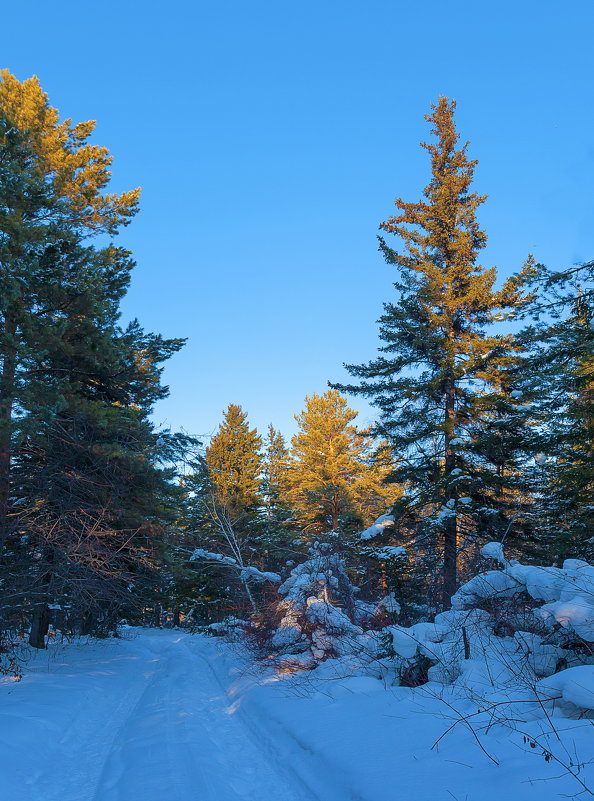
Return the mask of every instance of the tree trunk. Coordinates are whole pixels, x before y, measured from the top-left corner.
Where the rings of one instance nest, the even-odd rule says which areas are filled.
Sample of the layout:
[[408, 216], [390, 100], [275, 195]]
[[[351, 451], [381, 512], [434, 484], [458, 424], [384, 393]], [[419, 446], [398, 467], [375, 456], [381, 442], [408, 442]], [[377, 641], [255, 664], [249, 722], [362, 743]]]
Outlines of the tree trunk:
[[339, 500], [335, 494], [332, 499], [331, 517], [332, 519], [332, 531], [337, 531], [339, 523]]
[[14, 382], [16, 358], [16, 352], [12, 340], [16, 331], [16, 325], [7, 319], [4, 328], [4, 351], [0, 355], [2, 359], [2, 371], [0, 375], [0, 542], [8, 536], [8, 507], [10, 491], [11, 448], [11, 433], [12, 413], [14, 398]]
[[49, 609], [47, 603], [37, 604], [34, 610], [29, 638], [29, 644], [33, 647], [44, 650], [46, 646], [45, 639], [49, 629]]
[[[446, 516], [443, 527], [444, 537], [443, 582], [442, 600], [444, 608], [449, 608], [451, 604], [451, 597], [455, 593], [457, 585], [457, 541], [458, 537], [457, 524], [457, 516], [453, 507], [452, 513]], [[456, 466], [456, 455], [450, 441], [455, 438], [455, 387], [453, 379], [448, 379], [445, 388], [445, 477], [447, 482], [445, 494], [445, 503], [456, 500], [456, 493], [454, 488], [448, 480]]]
[[86, 612], [83, 616], [81, 628], [81, 635], [86, 636], [91, 635], [93, 631], [94, 622], [94, 615], [90, 612]]
[[161, 604], [157, 604], [153, 611], [153, 625], [156, 627], [161, 628], [161, 617], [162, 609]]

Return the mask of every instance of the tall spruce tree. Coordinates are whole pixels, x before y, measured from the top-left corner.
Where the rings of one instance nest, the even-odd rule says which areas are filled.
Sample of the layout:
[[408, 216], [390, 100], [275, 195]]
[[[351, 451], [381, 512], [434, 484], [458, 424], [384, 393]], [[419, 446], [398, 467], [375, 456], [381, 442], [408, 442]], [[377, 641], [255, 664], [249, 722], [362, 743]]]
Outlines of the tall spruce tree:
[[111, 160], [108, 150], [87, 143], [95, 123], [61, 122], [35, 78], [21, 83], [4, 70], [0, 77], [0, 487], [0, 533], [5, 546], [0, 558], [4, 589], [32, 621], [31, 643], [43, 648], [49, 602], [65, 604], [73, 618], [94, 614], [114, 622], [123, 609], [139, 609], [148, 602], [146, 593], [139, 603], [139, 586], [147, 585], [149, 596], [156, 579], [145, 582], [164, 539], [166, 523], [174, 518], [175, 496], [171, 464], [180, 443], [167, 433], [157, 437], [148, 418], [153, 404], [169, 391], [160, 382], [163, 361], [182, 346], [183, 340], [169, 340], [144, 332], [136, 321], [123, 330], [118, 326], [119, 304], [127, 288], [133, 263], [128, 252], [110, 245], [97, 249], [87, 244], [90, 234], [114, 234], [137, 210], [138, 190], [118, 195], [105, 193]]
[[286, 520], [289, 514], [288, 499], [290, 484], [291, 469], [289, 451], [282, 434], [270, 423], [264, 445], [263, 474], [262, 491], [263, 493], [267, 520], [276, 523]]
[[512, 348], [513, 336], [491, 333], [490, 324], [508, 316], [525, 301], [522, 291], [524, 272], [507, 280], [501, 290], [495, 290], [496, 268], [484, 269], [477, 260], [488, 239], [476, 220], [476, 211], [486, 198], [470, 190], [476, 162], [467, 157], [468, 142], [460, 147], [454, 120], [455, 103], [442, 96], [426, 118], [432, 125], [433, 142], [421, 144], [431, 158], [431, 179], [420, 202], [395, 201], [398, 213], [379, 226], [382, 231], [399, 237], [403, 250], [394, 249], [380, 236], [380, 248], [388, 263], [398, 267], [397, 301], [385, 304], [380, 322], [381, 356], [367, 364], [346, 366], [361, 383], [337, 387], [369, 398], [382, 414], [374, 432], [389, 440], [398, 460], [392, 479], [409, 488], [405, 497], [398, 505], [398, 516], [420, 549], [428, 539], [433, 543], [433, 558], [441, 561], [440, 577], [442, 602], [446, 605], [456, 588], [460, 522], [461, 476], [466, 476], [464, 450], [470, 427], [477, 418], [480, 395], [489, 390], [501, 359]]
[[349, 407], [345, 398], [334, 388], [321, 395], [314, 394], [306, 398], [304, 411], [296, 417], [300, 430], [292, 439], [291, 450], [292, 461], [290, 501], [297, 524], [305, 531], [313, 534], [334, 531], [351, 531], [369, 522], [386, 508], [389, 491], [382, 481], [387, 472], [384, 462], [376, 462], [373, 457], [370, 438], [352, 424], [358, 413]]
[[209, 480], [213, 488], [215, 502], [223, 508], [232, 520], [238, 521], [255, 512], [264, 503], [261, 490], [262, 480], [262, 440], [255, 429], [250, 428], [246, 413], [239, 405], [230, 404], [225, 413], [223, 421], [206, 450], [205, 458]]
[[139, 190], [116, 195], [103, 192], [109, 181], [111, 157], [106, 148], [87, 143], [96, 123], [88, 122], [72, 125], [70, 119], [62, 122], [35, 78], [20, 82], [4, 69], [0, 78], [0, 276], [0, 539], [9, 533], [10, 475], [14, 443], [29, 422], [31, 415], [42, 415], [58, 406], [60, 394], [54, 391], [58, 372], [47, 363], [46, 353], [59, 333], [60, 326], [81, 294], [88, 294], [90, 283], [105, 275], [105, 269], [97, 271], [94, 253], [81, 247], [81, 239], [95, 233], [115, 234], [120, 226], [127, 224], [137, 209]]
[[591, 537], [594, 518], [592, 500], [594, 482], [594, 261], [560, 271], [551, 271], [541, 265], [535, 285], [537, 292], [530, 311], [534, 321], [519, 336], [526, 350], [517, 371], [516, 383], [523, 393], [532, 428], [525, 444], [527, 471], [536, 501], [533, 516], [537, 535], [534, 548], [540, 558], [553, 558], [561, 562], [568, 557], [592, 558], [594, 551]]

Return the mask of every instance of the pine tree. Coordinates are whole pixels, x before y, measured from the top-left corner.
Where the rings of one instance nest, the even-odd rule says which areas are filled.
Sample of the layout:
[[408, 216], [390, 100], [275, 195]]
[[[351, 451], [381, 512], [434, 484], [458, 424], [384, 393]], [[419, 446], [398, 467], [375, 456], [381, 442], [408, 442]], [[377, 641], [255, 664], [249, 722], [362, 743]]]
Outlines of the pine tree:
[[352, 424], [358, 413], [348, 407], [346, 399], [334, 388], [321, 395], [314, 394], [306, 398], [304, 411], [295, 417], [301, 430], [292, 438], [292, 487], [289, 498], [297, 522], [306, 532], [319, 533], [342, 529], [351, 530], [369, 522], [386, 507], [389, 492], [382, 482], [386, 469], [372, 458], [370, 439]]
[[[0, 71], [0, 114], [10, 127], [4, 131], [8, 137], [17, 136], [22, 138], [28, 155], [27, 178], [41, 179], [53, 204], [53, 212], [88, 231], [115, 233], [135, 215], [138, 209], [140, 188], [119, 194], [103, 194], [111, 176], [109, 168], [113, 160], [108, 149], [88, 142], [96, 126], [96, 121], [88, 121], [72, 125], [71, 119], [60, 122], [58, 110], [50, 106], [47, 94], [43, 91], [36, 76], [22, 82], [5, 69]], [[29, 210], [23, 200], [32, 200], [31, 196], [17, 196], [12, 210], [16, 222], [23, 221]]]
[[290, 487], [290, 462], [289, 451], [286, 445], [283, 435], [270, 424], [264, 446], [263, 475], [262, 490], [265, 502], [266, 517], [268, 521], [278, 523], [284, 521], [289, 516], [288, 498]]
[[[49, 366], [50, 382], [60, 394], [60, 406], [28, 421], [26, 440], [13, 446], [12, 493], [20, 498], [18, 512], [11, 516], [14, 537], [8, 541], [25, 559], [23, 600], [35, 609], [32, 643], [42, 648], [48, 603], [67, 605], [74, 616], [85, 620], [88, 633], [99, 625], [112, 625], [124, 610], [128, 616], [146, 606], [158, 581], [155, 570], [163, 549], [166, 526], [175, 520], [176, 493], [171, 469], [157, 466], [175, 460], [176, 439], [164, 432], [157, 438], [148, 417], [155, 401], [168, 394], [160, 381], [163, 362], [183, 345], [183, 340], [167, 340], [144, 332], [136, 322], [123, 331], [117, 327], [118, 303], [126, 287], [121, 274], [115, 284], [106, 279], [73, 300], [69, 313], [46, 341], [46, 352], [37, 369]], [[127, 276], [131, 261], [120, 258], [120, 269]], [[105, 266], [105, 253], [96, 253], [97, 267]], [[117, 275], [114, 250], [110, 268]]]
[[235, 521], [255, 512], [263, 503], [261, 488], [262, 478], [262, 440], [256, 430], [249, 427], [247, 415], [239, 405], [230, 404], [224, 415], [223, 421], [207, 449], [205, 458], [209, 478], [214, 491], [214, 498], [219, 506], [223, 507], [231, 519]]
[[98, 290], [101, 279], [110, 280], [108, 266], [98, 270], [95, 252], [82, 246], [82, 239], [96, 233], [116, 233], [120, 226], [127, 224], [137, 210], [139, 189], [118, 195], [104, 193], [110, 174], [111, 157], [107, 149], [87, 143], [95, 124], [88, 122], [72, 125], [69, 120], [62, 122], [35, 78], [21, 82], [4, 69], [0, 74], [0, 148], [2, 155], [0, 170], [0, 403], [0, 539], [7, 536], [9, 529], [10, 474], [14, 441], [21, 436], [31, 416], [58, 407], [61, 393], [54, 391], [59, 376], [48, 362], [46, 354], [60, 334], [60, 327], [81, 295], [88, 296], [93, 284]]
[[212, 607], [233, 609], [235, 616], [255, 612], [266, 588], [270, 568], [285, 560], [288, 531], [282, 524], [268, 515], [280, 514], [281, 502], [276, 493], [283, 485], [278, 469], [284, 458], [284, 441], [273, 428], [270, 432], [267, 460], [262, 457], [262, 440], [255, 429], [250, 428], [246, 414], [240, 406], [231, 404], [226, 411], [222, 423], [188, 481], [192, 493], [186, 517], [186, 538], [192, 537], [196, 548], [193, 566], [198, 572], [196, 583], [205, 588], [196, 612], [199, 617], [210, 619]]
[[379, 245], [388, 263], [398, 267], [397, 302], [387, 303], [380, 321], [381, 356], [366, 365], [347, 367], [362, 383], [337, 387], [369, 397], [382, 413], [374, 433], [388, 439], [399, 461], [392, 478], [410, 489], [397, 510], [404, 526], [412, 526], [419, 543], [431, 538], [441, 554], [441, 595], [446, 606], [456, 587], [460, 526], [457, 502], [462, 490], [459, 475], [465, 475], [464, 449], [470, 426], [477, 417], [477, 404], [481, 389], [488, 389], [499, 362], [512, 346], [512, 335], [493, 335], [488, 327], [496, 321], [509, 316], [524, 300], [521, 290], [524, 274], [508, 279], [501, 290], [495, 291], [496, 269], [485, 269], [477, 262], [480, 251], [486, 246], [486, 235], [477, 222], [476, 212], [486, 198], [470, 191], [476, 162], [467, 157], [468, 142], [460, 147], [454, 121], [455, 102], [442, 97], [427, 117], [437, 141], [422, 144], [431, 159], [431, 179], [420, 202], [395, 201], [398, 213], [380, 225], [381, 231], [399, 236], [404, 250], [391, 249], [383, 237]]
[[149, 419], [153, 404], [169, 392], [161, 383], [162, 363], [181, 347], [183, 340], [169, 340], [144, 332], [136, 321], [123, 330], [118, 326], [119, 304], [126, 291], [133, 263], [128, 252], [109, 244], [97, 250], [88, 244], [89, 234], [114, 234], [137, 210], [138, 190], [121, 195], [105, 194], [111, 159], [106, 149], [86, 143], [95, 123], [61, 123], [35, 78], [21, 83], [4, 70], [0, 84], [0, 376], [0, 536], [4, 539], [3, 580], [16, 604], [33, 614], [31, 643], [43, 648], [49, 602], [65, 603], [74, 619], [90, 615], [114, 622], [123, 610], [141, 609], [154, 590], [156, 579], [153, 569], [166, 535], [166, 527], [175, 517], [177, 497], [172, 480], [179, 439], [166, 433], [157, 438]]

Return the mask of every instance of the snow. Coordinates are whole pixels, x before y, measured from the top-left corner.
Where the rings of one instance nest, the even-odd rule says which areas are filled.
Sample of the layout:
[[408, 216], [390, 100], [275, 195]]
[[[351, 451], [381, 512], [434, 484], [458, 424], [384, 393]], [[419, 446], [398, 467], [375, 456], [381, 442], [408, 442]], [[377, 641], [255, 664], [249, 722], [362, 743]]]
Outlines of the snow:
[[253, 626], [253, 623], [233, 616], [228, 616], [222, 621], [209, 624], [206, 628], [210, 631], [214, 633], [226, 634], [232, 638], [238, 633]]
[[242, 581], [252, 580], [260, 583], [265, 581], [269, 581], [275, 583], [280, 583], [281, 579], [280, 575], [275, 573], [262, 571], [256, 567], [252, 566], [241, 566], [236, 559], [217, 553], [208, 551], [200, 548], [195, 548], [190, 557], [190, 561], [196, 561], [200, 560], [232, 566], [239, 569], [239, 574]]
[[333, 605], [320, 600], [314, 597], [308, 600], [306, 616], [309, 621], [328, 630], [329, 632], [342, 634], [347, 633], [362, 634], [363, 630], [352, 623], [347, 616], [339, 609]]
[[457, 609], [469, 608], [481, 599], [511, 596], [520, 591], [525, 591], [535, 600], [545, 601], [545, 605], [535, 610], [535, 614], [545, 620], [551, 618], [565, 626], [576, 625], [582, 626], [583, 636], [585, 640], [594, 640], [594, 567], [580, 560], [570, 559], [565, 561], [562, 568], [520, 564], [516, 561], [507, 561], [500, 543], [489, 542], [481, 550], [483, 557], [496, 560], [502, 565], [503, 570], [483, 572], [462, 585], [452, 599], [452, 606]]
[[451, 517], [455, 517], [457, 513], [456, 513], [455, 509], [448, 505], [441, 507], [436, 519], [440, 522], [443, 522], [444, 519]]
[[559, 601], [545, 604], [534, 612], [546, 622], [550, 622], [550, 617], [566, 628], [571, 628], [581, 638], [588, 642], [594, 642], [594, 606], [588, 599], [581, 596], [576, 596], [567, 601]]
[[394, 527], [395, 521], [393, 515], [385, 514], [379, 517], [374, 523], [362, 532], [360, 533], [359, 538], [362, 542], [373, 538], [383, 533], [386, 528]]
[[407, 552], [405, 546], [385, 546], [372, 550], [371, 552], [374, 557], [384, 561], [390, 561], [407, 557]]
[[217, 670], [218, 652], [213, 640], [176, 631], [145, 630], [133, 638], [83, 646], [52, 647], [50, 653], [37, 654], [22, 682], [0, 681], [0, 770], [3, 801], [205, 801], [243, 801], [269, 798], [278, 801], [304, 801], [309, 798], [289, 777], [292, 769], [285, 755], [262, 746], [242, 720], [229, 709], [229, 700], [221, 683], [226, 672]]
[[498, 542], [490, 542], [485, 544], [481, 550], [481, 555], [486, 559], [491, 559], [497, 561], [503, 566], [507, 565], [507, 561], [505, 557], [502, 544]]
[[218, 562], [223, 564], [237, 566], [238, 564], [236, 559], [213, 552], [208, 551], [197, 547], [190, 556], [190, 561], [204, 560], [214, 562]]
[[537, 686], [537, 692], [548, 699], [562, 697], [564, 701], [568, 702], [582, 709], [594, 710], [594, 667], [584, 665], [567, 669], [541, 680]]
[[[304, 681], [302, 674], [260, 682], [254, 678], [248, 681], [240, 679], [230, 689], [264, 746], [281, 748], [287, 754], [312, 798], [327, 801], [450, 801], [454, 798], [470, 801], [500, 801], [504, 797], [519, 801], [554, 801], [582, 789], [556, 764], [545, 761], [541, 747], [533, 748], [523, 740], [526, 734], [560, 756], [565, 752], [548, 733], [547, 724], [533, 716], [538, 704], [528, 709], [520, 702], [513, 709], [519, 732], [500, 725], [489, 725], [488, 715], [476, 718], [477, 737], [486, 754], [482, 751], [462, 717], [478, 713], [476, 706], [453, 688], [444, 690], [434, 683], [415, 689], [390, 685], [389, 675], [343, 676], [338, 667], [333, 676], [328, 661], [315, 671], [314, 677]], [[564, 746], [586, 761], [590, 759], [591, 721], [555, 721]], [[479, 679], [479, 663], [468, 663], [467, 674], [474, 673], [475, 684]], [[588, 764], [581, 775], [592, 780], [592, 768]], [[326, 668], [323, 678], [315, 677]]]
[[396, 654], [405, 659], [409, 659], [416, 655], [419, 644], [413, 633], [399, 626], [391, 626], [386, 630], [392, 635], [392, 646]]
[[242, 567], [240, 574], [241, 580], [247, 580], [248, 578], [259, 582], [269, 581], [273, 583], [281, 583], [281, 576], [276, 573], [262, 571], [253, 566]]
[[378, 605], [378, 609], [383, 609], [387, 612], [395, 614], [399, 614], [401, 610], [400, 604], [398, 602], [396, 598], [395, 593], [391, 592], [380, 601]]
[[[382, 660], [374, 662], [374, 674], [345, 675], [345, 659], [328, 660], [312, 673], [280, 674], [251, 664], [242, 649], [216, 639], [174, 630], [130, 630], [125, 639], [59, 646], [33, 656], [23, 682], [0, 681], [0, 776], [6, 801], [302, 801], [450, 801], [454, 798], [472, 801], [552, 801], [574, 795], [582, 788], [554, 761], [543, 759], [543, 748], [584, 763], [579, 776], [592, 785], [591, 720], [561, 717], [559, 695], [564, 704], [592, 708], [594, 667], [571, 668], [539, 683], [540, 703], [528, 704], [522, 695], [495, 693], [490, 700], [508, 706], [515, 723], [506, 726], [455, 685], [445, 687], [433, 681], [416, 689], [393, 685], [393, 674]], [[481, 620], [483, 613], [453, 611], [438, 615], [434, 623], [418, 624], [417, 637], [447, 638], [453, 625]], [[490, 683], [479, 658], [467, 660], [459, 680], [475, 690]], [[561, 743], [549, 731], [553, 721]]]

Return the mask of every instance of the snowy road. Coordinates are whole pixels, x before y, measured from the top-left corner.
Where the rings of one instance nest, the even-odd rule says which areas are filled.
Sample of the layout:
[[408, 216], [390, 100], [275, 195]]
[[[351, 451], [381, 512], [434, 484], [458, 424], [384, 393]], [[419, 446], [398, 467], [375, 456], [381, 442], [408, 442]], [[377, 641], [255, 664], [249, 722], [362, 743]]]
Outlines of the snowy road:
[[[436, 693], [431, 685], [417, 690], [388, 685], [368, 675], [337, 678], [273, 681], [271, 676], [245, 676], [246, 664], [232, 647], [214, 639], [177, 631], [135, 630], [125, 639], [54, 645], [46, 652], [36, 652], [21, 683], [0, 679], [0, 801], [410, 801], [501, 801], [555, 801], [574, 796], [581, 786], [553, 761], [547, 761], [506, 727], [493, 726], [482, 737], [483, 751], [466, 727], [451, 725], [458, 718], [448, 714], [457, 705], [464, 714], [475, 708], [464, 695]], [[559, 718], [555, 724], [565, 739], [557, 748], [560, 755], [584, 754], [580, 776], [594, 773], [591, 758], [592, 721]], [[522, 728], [537, 734], [543, 722], [538, 719], [524, 721]]]
[[[313, 798], [289, 770], [281, 755], [261, 746], [225, 694], [213, 665], [217, 649], [211, 641], [172, 631], [150, 631], [130, 643], [110, 643], [67, 649], [43, 670], [38, 664], [35, 673], [13, 688], [0, 712], [0, 732], [10, 732], [6, 742], [0, 733], [0, 746], [14, 751], [14, 759], [9, 760], [10, 774], [1, 776], [2, 801], [203, 801], [309, 801]], [[26, 694], [19, 692], [28, 683], [34, 684]]]

